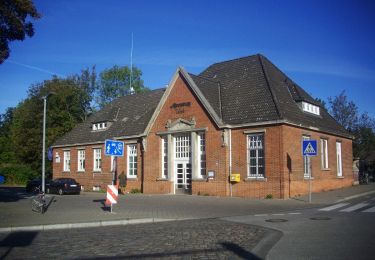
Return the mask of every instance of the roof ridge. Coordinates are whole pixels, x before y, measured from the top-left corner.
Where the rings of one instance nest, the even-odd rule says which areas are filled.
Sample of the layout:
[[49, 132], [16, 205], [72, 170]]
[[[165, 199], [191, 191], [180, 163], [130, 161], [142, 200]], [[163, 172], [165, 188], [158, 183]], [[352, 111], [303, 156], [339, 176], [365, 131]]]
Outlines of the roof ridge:
[[196, 74], [189, 73], [189, 74], [202, 79], [209, 81], [213, 83], [217, 83], [215, 84], [219, 83], [219, 81], [215, 81], [215, 80], [204, 77], [199, 75], [194, 75]]
[[272, 99], [275, 105], [276, 110], [277, 114], [281, 120], [283, 117], [281, 111], [279, 107], [277, 98], [271, 86], [270, 81], [263, 62], [263, 58], [265, 58], [263, 55], [259, 54], [257, 56], [259, 60], [263, 73], [265, 77], [268, 88], [271, 94]]
[[224, 61], [218, 62], [216, 62], [210, 65], [203, 70], [200, 74], [201, 74], [209, 68], [219, 64], [222, 64], [235, 61], [239, 60], [246, 59], [253, 57], [256, 57], [260, 55], [263, 56], [262, 54], [258, 53], [257, 54], [249, 55], [237, 58]]

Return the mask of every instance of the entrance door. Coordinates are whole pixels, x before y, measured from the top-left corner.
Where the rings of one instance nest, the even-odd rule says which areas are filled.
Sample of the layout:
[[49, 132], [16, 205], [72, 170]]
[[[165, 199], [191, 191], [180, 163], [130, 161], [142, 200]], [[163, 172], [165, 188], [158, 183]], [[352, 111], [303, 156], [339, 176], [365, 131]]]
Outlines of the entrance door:
[[191, 142], [190, 133], [181, 134], [174, 136], [175, 144], [175, 163], [174, 167], [175, 177], [175, 194], [191, 194], [191, 180], [192, 176], [191, 157]]
[[176, 162], [175, 169], [176, 167], [176, 175], [175, 190], [176, 194], [191, 194], [191, 176], [192, 178], [191, 169], [191, 163], [189, 162]]

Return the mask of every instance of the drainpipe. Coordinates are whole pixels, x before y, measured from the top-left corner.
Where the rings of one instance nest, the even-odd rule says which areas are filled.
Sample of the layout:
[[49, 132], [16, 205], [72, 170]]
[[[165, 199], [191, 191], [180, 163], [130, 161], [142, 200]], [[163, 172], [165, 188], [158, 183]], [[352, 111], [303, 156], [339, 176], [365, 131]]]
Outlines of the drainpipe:
[[232, 173], [232, 145], [231, 138], [232, 140], [231, 135], [231, 129], [229, 129], [229, 173], [230, 189], [230, 195], [232, 198], [232, 182], [230, 181], [230, 177]]

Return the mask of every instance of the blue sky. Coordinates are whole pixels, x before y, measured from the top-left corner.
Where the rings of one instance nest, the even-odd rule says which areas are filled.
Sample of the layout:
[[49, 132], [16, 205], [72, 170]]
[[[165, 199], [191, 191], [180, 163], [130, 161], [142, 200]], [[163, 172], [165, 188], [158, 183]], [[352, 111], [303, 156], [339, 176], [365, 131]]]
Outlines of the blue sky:
[[96, 65], [97, 71], [117, 65], [130, 65], [131, 34], [134, 34], [133, 64], [142, 70], [145, 85], [152, 89], [162, 87], [168, 84], [178, 65], [182, 66], [192, 73], [199, 73], [206, 67], [213, 63], [259, 53], [264, 55], [313, 96], [325, 99], [330, 96], [335, 96], [345, 90], [348, 97], [356, 103], [361, 112], [366, 111], [375, 118], [375, 14], [375, 2], [359, 0], [355, 1], [198, 1], [128, 1], [70, 0], [50, 1], [34, 0], [36, 7], [42, 14], [42, 18], [35, 22], [35, 36], [22, 42], [11, 42], [11, 56], [0, 68], [0, 114], [8, 107], [15, 106], [27, 96], [27, 90], [31, 84], [51, 78], [52, 74], [63, 76], [79, 73], [81, 69]]

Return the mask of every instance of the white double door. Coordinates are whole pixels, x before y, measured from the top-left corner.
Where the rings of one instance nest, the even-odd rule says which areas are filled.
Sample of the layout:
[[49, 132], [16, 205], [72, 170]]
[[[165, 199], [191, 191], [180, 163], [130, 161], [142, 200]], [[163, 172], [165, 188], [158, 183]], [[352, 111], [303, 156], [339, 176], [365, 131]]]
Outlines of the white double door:
[[181, 134], [174, 136], [175, 152], [174, 166], [175, 186], [175, 194], [191, 194], [192, 167], [191, 160], [191, 137], [190, 132], [186, 134]]
[[192, 169], [190, 161], [176, 161], [175, 164], [175, 193], [178, 194], [190, 194], [191, 192]]

